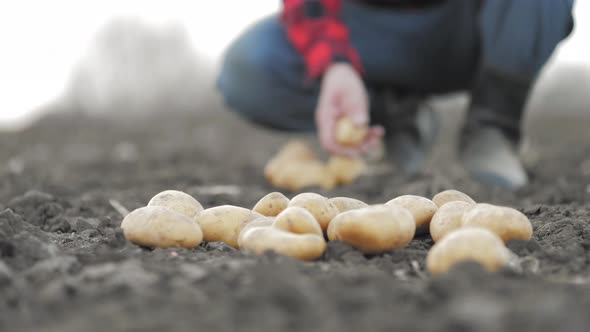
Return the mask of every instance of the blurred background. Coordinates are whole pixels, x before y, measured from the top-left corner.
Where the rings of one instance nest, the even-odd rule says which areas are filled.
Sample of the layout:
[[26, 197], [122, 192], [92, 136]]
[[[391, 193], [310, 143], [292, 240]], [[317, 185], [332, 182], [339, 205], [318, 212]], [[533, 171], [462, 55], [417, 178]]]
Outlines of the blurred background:
[[[105, 114], [123, 109], [129, 114], [159, 109], [164, 104], [170, 109], [195, 111], [217, 99], [213, 85], [220, 57], [227, 45], [247, 26], [258, 19], [279, 10], [281, 2], [277, 0], [235, 1], [224, 0], [210, 1], [141, 1], [137, 0], [115, 1], [59, 0], [48, 2], [26, 0], [3, 2], [0, 7], [0, 130], [13, 130], [25, 127], [43, 113], [56, 108], [78, 108], [92, 113]], [[530, 114], [543, 113], [559, 117], [559, 122], [582, 127], [578, 118], [590, 114], [590, 43], [590, 2], [577, 0], [575, 33], [561, 47], [543, 73], [529, 104]]]
[[152, 108], [166, 96], [182, 107], [209, 97], [218, 61], [224, 49], [239, 32], [254, 21], [279, 9], [280, 0], [234, 1], [225, 0], [209, 1], [146, 1], [132, 0], [116, 1], [60, 0], [48, 2], [26, 0], [0, 2], [0, 129], [20, 128], [27, 125], [51, 104], [58, 102], [75, 102], [93, 112], [107, 112], [113, 104], [127, 103], [130, 113], [148, 105]]

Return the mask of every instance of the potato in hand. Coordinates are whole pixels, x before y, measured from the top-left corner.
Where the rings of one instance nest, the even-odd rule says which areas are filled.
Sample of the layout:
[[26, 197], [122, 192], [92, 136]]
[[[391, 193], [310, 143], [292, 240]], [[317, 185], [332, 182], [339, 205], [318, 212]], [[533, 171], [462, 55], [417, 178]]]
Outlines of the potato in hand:
[[347, 117], [342, 117], [337, 121], [336, 126], [335, 135], [336, 133], [336, 142], [344, 146], [350, 146], [352, 147], [360, 145], [364, 141], [367, 136], [368, 132], [368, 126], [364, 125], [360, 126], [353, 123], [351, 119]]

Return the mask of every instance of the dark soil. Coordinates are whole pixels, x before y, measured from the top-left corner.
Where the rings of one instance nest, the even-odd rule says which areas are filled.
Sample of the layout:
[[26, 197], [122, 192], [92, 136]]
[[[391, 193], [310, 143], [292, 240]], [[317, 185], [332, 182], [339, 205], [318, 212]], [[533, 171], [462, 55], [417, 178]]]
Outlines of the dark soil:
[[480, 186], [466, 178], [459, 167], [451, 162], [448, 136], [428, 171], [409, 179], [392, 172], [361, 179], [357, 184], [324, 194], [332, 196], [347, 195], [372, 203], [384, 202], [401, 193], [431, 196], [442, 189], [456, 188], [471, 194], [476, 200], [513, 206], [527, 213], [535, 228], [533, 241], [508, 243], [510, 248], [521, 258], [517, 264], [497, 274], [488, 274], [472, 263], [459, 266], [446, 276], [433, 278], [425, 270], [425, 257], [433, 241], [427, 237], [416, 239], [405, 249], [369, 257], [341, 243], [330, 243], [324, 257], [316, 262], [305, 263], [270, 254], [261, 258], [242, 253], [220, 243], [209, 243], [192, 250], [142, 248], [126, 242], [119, 227], [121, 217], [109, 203], [110, 199], [132, 209], [145, 205], [149, 198], [163, 189], [179, 189], [192, 194], [207, 207], [228, 204], [250, 207], [263, 195], [273, 190], [262, 178], [262, 166], [289, 135], [266, 132], [247, 125], [224, 113], [120, 121], [89, 119], [80, 115], [51, 117], [22, 132], [0, 135], [0, 331], [309, 331], [313, 330], [336, 331], [590, 331], [590, 209], [588, 189], [590, 173], [589, 151], [577, 147], [570, 152], [543, 150], [532, 162], [532, 185], [515, 193]]

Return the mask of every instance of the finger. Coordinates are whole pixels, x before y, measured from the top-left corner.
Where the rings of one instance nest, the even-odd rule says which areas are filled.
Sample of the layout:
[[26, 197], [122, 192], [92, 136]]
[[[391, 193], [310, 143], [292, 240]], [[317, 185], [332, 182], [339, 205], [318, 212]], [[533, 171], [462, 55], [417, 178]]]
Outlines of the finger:
[[319, 133], [320, 138], [319, 136], [320, 141], [324, 147], [324, 148], [331, 147], [334, 145], [335, 138], [334, 136], [335, 128], [335, 124], [333, 120], [329, 118], [327, 118], [323, 120], [322, 121], [321, 127]]
[[381, 139], [378, 137], [372, 137], [365, 141], [360, 147], [360, 149], [363, 155], [367, 153], [376, 146], [380, 143]]
[[361, 147], [363, 154], [365, 154], [370, 150], [381, 143], [383, 136], [384, 133], [382, 128], [371, 128], [375, 130], [370, 131], [365, 140], [362, 144]]
[[351, 119], [353, 123], [360, 126], [363, 125], [367, 125], [369, 122], [368, 107], [368, 103], [363, 96], [360, 96], [356, 94], [348, 94], [343, 96], [341, 103], [342, 108], [345, 114]]
[[368, 116], [366, 113], [367, 112], [353, 112], [353, 113], [349, 115], [350, 119], [354, 124], [358, 126], [362, 126], [366, 125], [369, 121]]
[[350, 158], [355, 158], [359, 157], [362, 153], [362, 150], [358, 147], [352, 148], [344, 147], [340, 145], [336, 144], [329, 146], [329, 150], [327, 151], [331, 153], [331, 154]]
[[364, 145], [377, 143], [381, 141], [384, 135], [384, 131], [383, 128], [379, 127], [373, 127], [375, 128], [370, 128], [365, 139], [364, 144]]
[[367, 108], [366, 104], [359, 102], [350, 102], [342, 106], [342, 115], [348, 117], [355, 125], [360, 126], [366, 126], [369, 122], [369, 117]]
[[380, 144], [382, 140], [382, 137], [378, 136], [374, 136], [367, 140], [366, 145], [369, 149], [374, 147]]
[[316, 119], [318, 130], [319, 139], [321, 144], [326, 148], [326, 146], [330, 145], [332, 140], [333, 140], [332, 136], [334, 135], [335, 127], [334, 110], [331, 104], [324, 101], [319, 104], [316, 113]]
[[374, 126], [370, 128], [369, 129], [367, 133], [367, 138], [376, 136], [377, 137], [383, 137], [385, 134], [385, 129], [381, 126]]

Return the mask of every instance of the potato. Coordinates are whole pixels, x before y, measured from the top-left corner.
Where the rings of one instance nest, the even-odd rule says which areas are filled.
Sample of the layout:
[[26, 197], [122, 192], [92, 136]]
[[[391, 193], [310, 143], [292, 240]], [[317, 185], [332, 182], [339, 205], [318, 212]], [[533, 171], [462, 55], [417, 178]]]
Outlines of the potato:
[[441, 206], [433, 216], [430, 223], [430, 234], [433, 240], [437, 242], [447, 234], [452, 231], [461, 227], [462, 227], [462, 218], [465, 212], [474, 206], [462, 201], [451, 201]]
[[332, 175], [335, 179], [338, 184], [342, 184], [346, 185], [351, 183], [364, 173], [366, 169], [366, 164], [363, 159], [357, 158], [349, 158], [338, 156], [331, 156], [328, 162], [327, 166], [328, 170]]
[[439, 208], [445, 204], [449, 202], [456, 201], [461, 201], [473, 205], [477, 203], [470, 197], [466, 194], [456, 190], [445, 190], [435, 195], [432, 200]]
[[277, 192], [272, 192], [261, 198], [255, 206], [254, 205], [253, 211], [261, 214], [265, 216], [276, 216], [285, 209], [286, 209], [290, 201], [286, 196], [281, 193]]
[[332, 204], [336, 206], [340, 213], [352, 210], [368, 207], [368, 204], [365, 203], [357, 199], [346, 197], [335, 197], [328, 200], [332, 203]]
[[403, 195], [393, 199], [385, 204], [388, 206], [396, 205], [408, 209], [414, 218], [416, 225], [416, 234], [423, 234], [428, 232], [431, 219], [438, 209], [435, 203], [424, 197], [413, 195]]
[[257, 218], [249, 221], [247, 222], [243, 222], [240, 227], [240, 233], [239, 233], [237, 242], [239, 248], [242, 248], [242, 238], [246, 231], [252, 228], [259, 227], [271, 227], [273, 224], [276, 218], [274, 217], [260, 217], [262, 218]]
[[345, 164], [336, 170], [342, 173], [333, 174], [327, 164], [317, 159], [312, 151], [305, 143], [298, 141], [293, 141], [288, 144], [266, 165], [264, 173], [266, 178], [273, 186], [293, 191], [299, 191], [305, 188], [314, 187], [320, 187], [327, 190], [333, 189], [337, 184], [337, 180], [336, 175], [340, 176], [343, 181], [351, 181], [350, 178], [355, 177], [359, 167], [359, 163]]
[[306, 142], [299, 140], [292, 140], [282, 147], [278, 153], [277, 152], [276, 158], [288, 160], [305, 160], [316, 159], [315, 154], [311, 148]]
[[292, 161], [281, 166], [272, 177], [270, 181], [273, 186], [293, 191], [299, 191], [305, 188], [318, 186], [326, 190], [333, 189], [336, 185], [336, 179], [329, 171], [325, 164], [317, 160], [309, 160], [307, 161]]
[[323, 232], [319, 224], [312, 214], [306, 209], [299, 207], [289, 207], [279, 214], [274, 221], [273, 226], [295, 234], [315, 234], [323, 237]]
[[336, 141], [340, 144], [346, 146], [357, 146], [362, 143], [365, 139], [367, 135], [368, 131], [368, 126], [365, 125], [361, 126], [354, 124], [350, 118], [346, 117], [342, 117], [337, 121], [336, 128]]
[[238, 248], [237, 240], [241, 230], [244, 226], [255, 219], [263, 217], [262, 215], [245, 208], [226, 205], [206, 209], [200, 213], [196, 220], [200, 225], [204, 235], [204, 240], [208, 242], [221, 241], [233, 247]]
[[279, 170], [293, 161], [315, 160], [316, 157], [313, 151], [305, 142], [294, 140], [286, 144], [267, 164], [264, 171], [267, 180], [271, 181], [277, 172]]
[[526, 240], [531, 240], [533, 229], [529, 220], [524, 214], [513, 208], [504, 207], [481, 203], [476, 205], [462, 216], [462, 227], [481, 227], [486, 228], [498, 235], [504, 242], [515, 239]]
[[197, 223], [192, 219], [183, 214], [174, 211], [165, 207], [157, 206], [147, 206], [135, 210], [128, 214], [123, 220], [121, 224], [125, 238], [129, 241], [136, 244], [151, 247], [157, 247], [164, 248], [173, 247], [192, 248], [197, 246], [203, 241], [203, 232]]
[[344, 212], [335, 217], [330, 224], [327, 233], [330, 240], [346, 242], [365, 253], [380, 253], [404, 247], [413, 239], [415, 232], [415, 223], [413, 217], [407, 209], [395, 206], [388, 206], [380, 205]]
[[203, 206], [195, 198], [188, 194], [180, 191], [172, 190], [167, 190], [157, 194], [148, 202], [147, 206], [160, 206], [165, 207], [187, 216], [194, 219], [202, 210], [203, 212]]
[[247, 230], [241, 237], [242, 249], [260, 255], [268, 251], [273, 251], [279, 254], [302, 260], [313, 260], [322, 256], [326, 248], [326, 243], [323, 237], [315, 234], [294, 234], [275, 227], [254, 227]]
[[323, 231], [326, 231], [330, 222], [339, 212], [336, 206], [325, 197], [314, 193], [302, 193], [292, 198], [289, 207], [300, 207], [308, 210], [314, 217], [320, 225]]
[[495, 234], [486, 229], [480, 228], [461, 228], [450, 233], [434, 245], [429, 252], [427, 256], [427, 269], [434, 275], [439, 275], [448, 272], [451, 267], [462, 262], [473, 261], [479, 263], [487, 270], [492, 272], [496, 271], [508, 263], [510, 257], [510, 253], [500, 238]]

